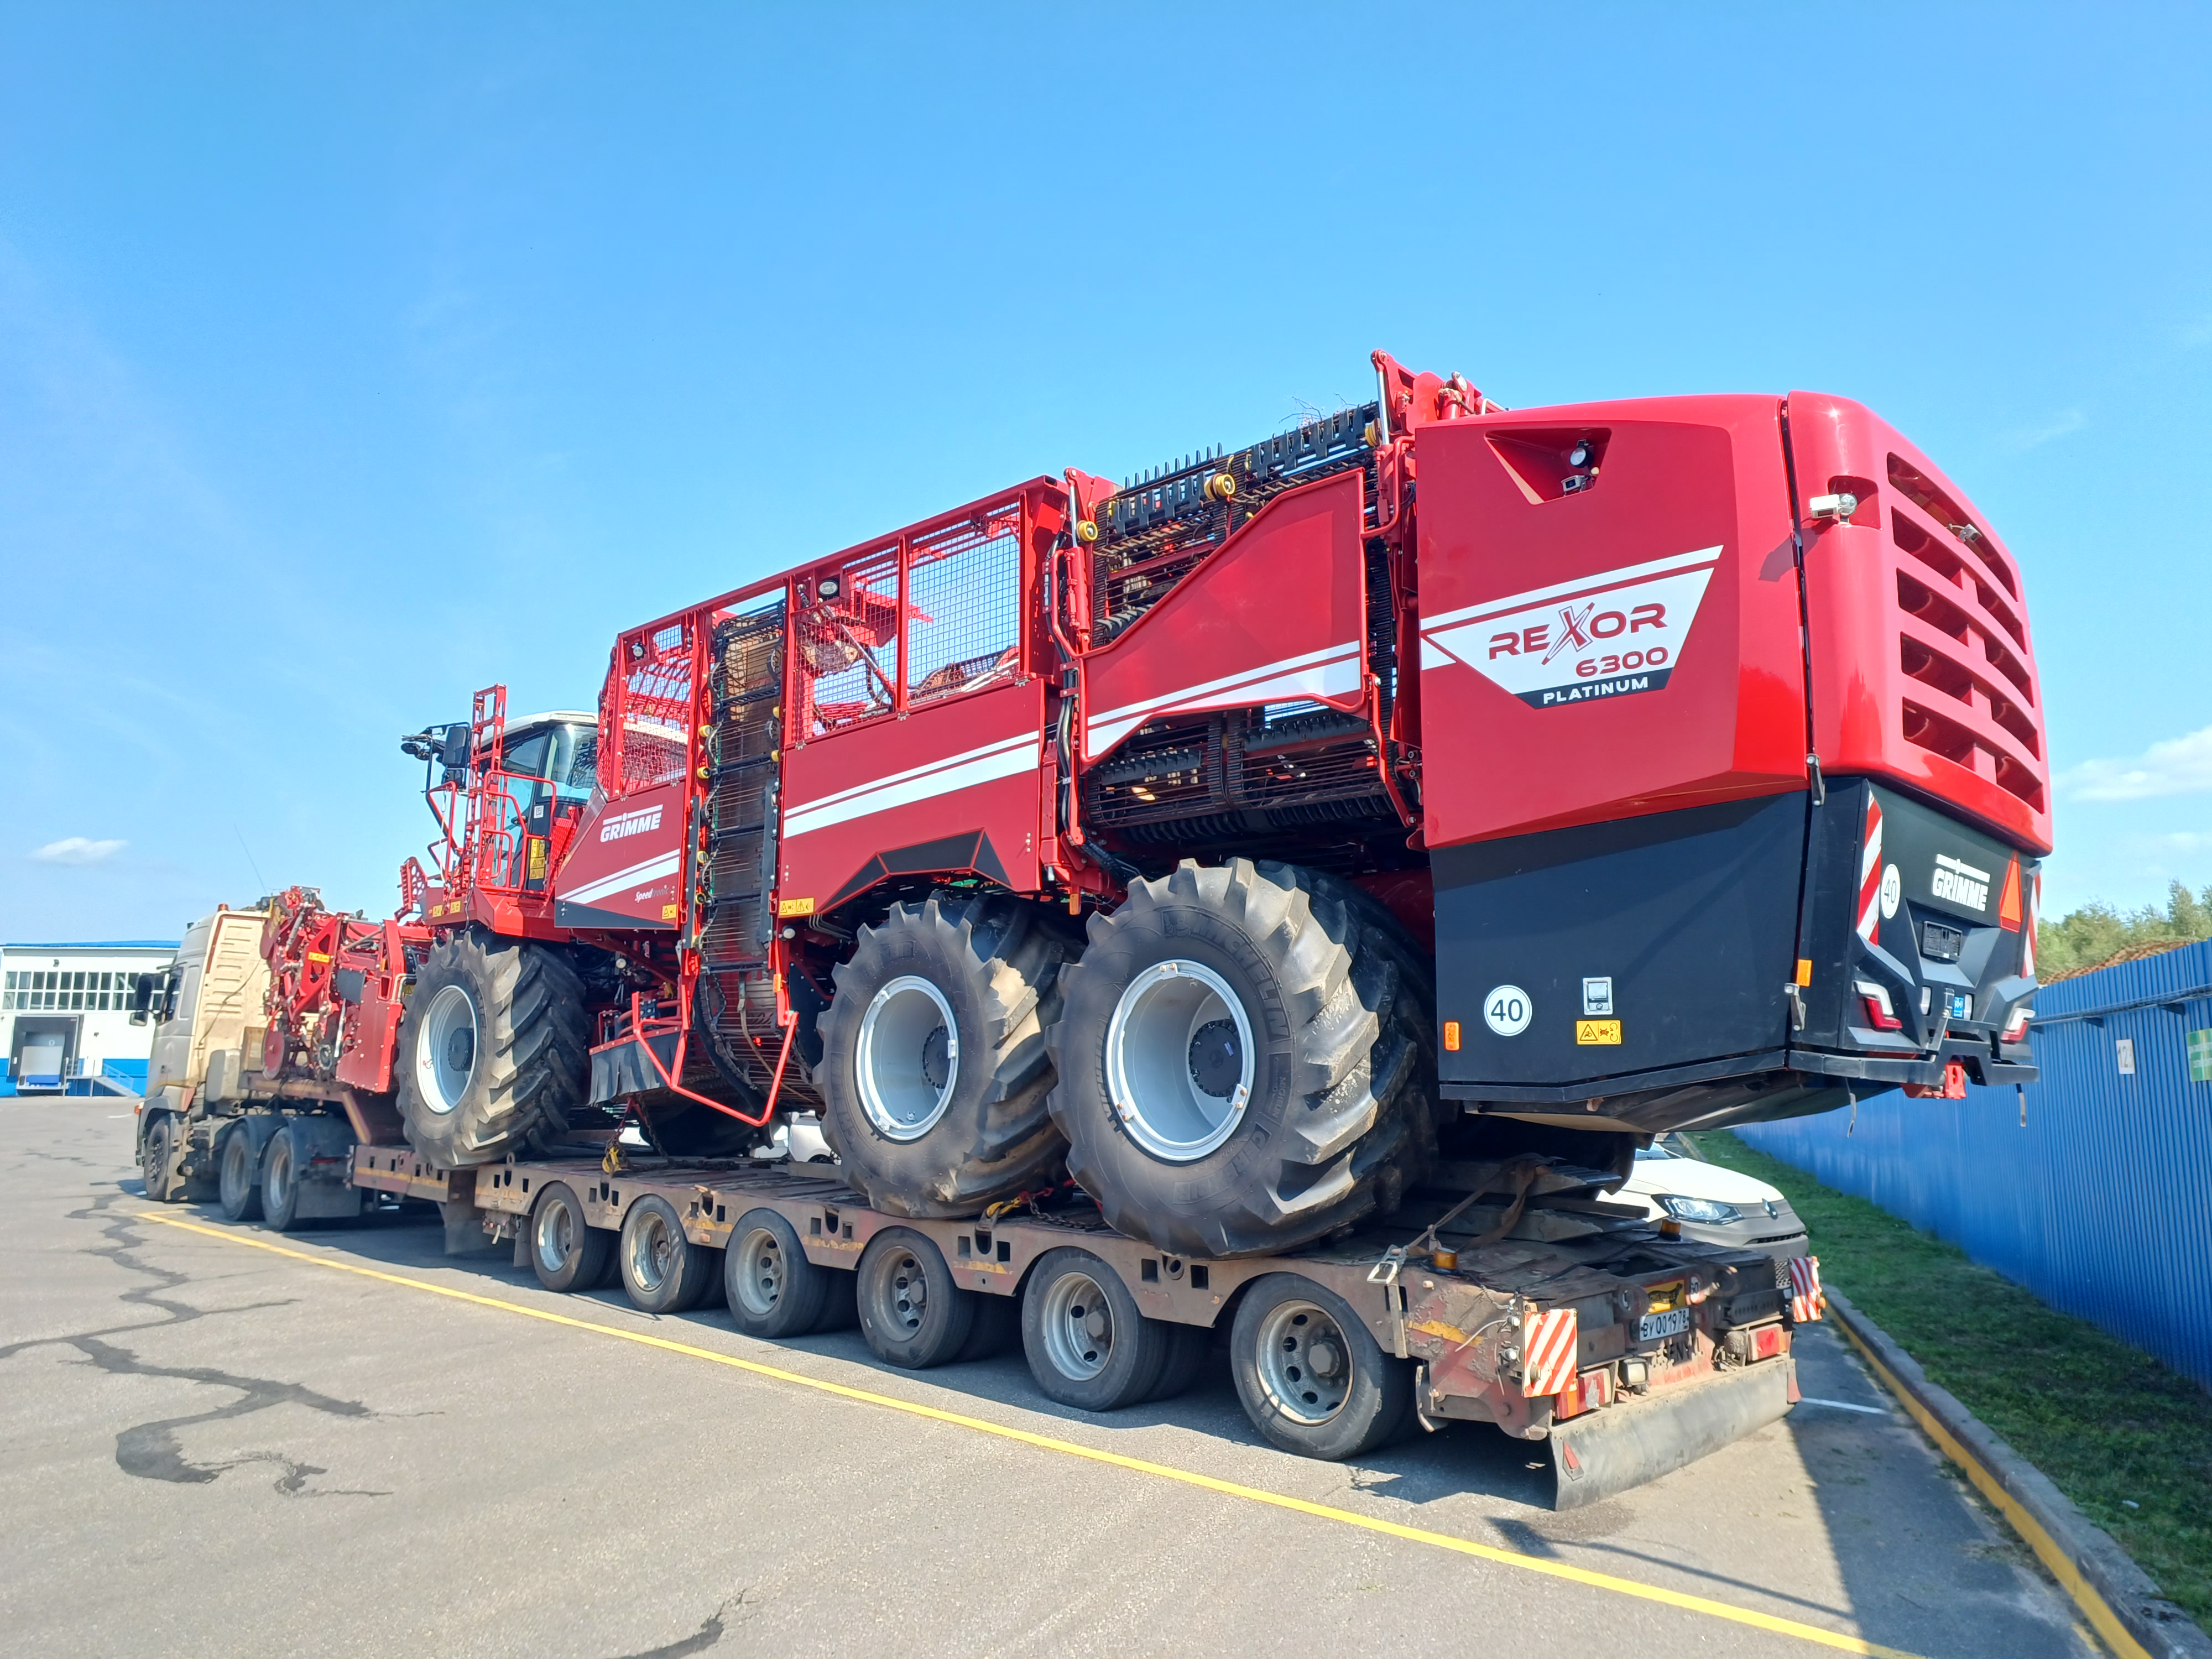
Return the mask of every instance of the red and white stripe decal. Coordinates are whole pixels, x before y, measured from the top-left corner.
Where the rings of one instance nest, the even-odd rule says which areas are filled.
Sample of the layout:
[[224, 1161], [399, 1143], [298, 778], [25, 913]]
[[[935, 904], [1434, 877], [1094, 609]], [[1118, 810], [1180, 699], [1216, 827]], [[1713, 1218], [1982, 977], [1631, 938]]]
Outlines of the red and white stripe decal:
[[1879, 908], [1882, 872], [1882, 815], [1878, 804], [1869, 791], [1863, 849], [1856, 932], [1868, 945], [1875, 944], [1879, 919]]
[[1788, 1264], [1792, 1319], [1798, 1323], [1813, 1322], [1822, 1318], [1823, 1304], [1817, 1256], [1791, 1258]]
[[1523, 1316], [1524, 1395], [1531, 1396], [1556, 1395], [1575, 1378], [1577, 1352], [1577, 1320], [1572, 1309], [1547, 1310], [1529, 1310]]

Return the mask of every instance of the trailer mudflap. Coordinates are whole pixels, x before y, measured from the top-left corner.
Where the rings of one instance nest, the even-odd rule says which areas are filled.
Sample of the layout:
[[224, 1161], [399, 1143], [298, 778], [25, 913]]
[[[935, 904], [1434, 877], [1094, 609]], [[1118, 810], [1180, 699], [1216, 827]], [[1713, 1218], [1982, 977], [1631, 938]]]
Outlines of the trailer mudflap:
[[1663, 1389], [1644, 1400], [1626, 1401], [1553, 1426], [1549, 1432], [1555, 1480], [1554, 1509], [1566, 1510], [1601, 1501], [1694, 1462], [1784, 1417], [1794, 1395], [1794, 1360], [1787, 1355], [1741, 1370], [1719, 1372], [1709, 1379]]

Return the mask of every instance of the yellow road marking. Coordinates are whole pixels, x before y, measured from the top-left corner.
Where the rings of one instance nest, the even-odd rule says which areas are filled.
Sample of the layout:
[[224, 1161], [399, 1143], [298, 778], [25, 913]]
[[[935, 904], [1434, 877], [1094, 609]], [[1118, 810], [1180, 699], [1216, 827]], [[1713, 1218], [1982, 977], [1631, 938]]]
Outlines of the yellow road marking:
[[681, 1354], [835, 1396], [1199, 1488], [1255, 1504], [1291, 1511], [1470, 1557], [1801, 1639], [1870, 1659], [1918, 1659], [1917, 1656], [1867, 1640], [1718, 1601], [1626, 1579], [1106, 1450], [795, 1372], [726, 1353], [319, 1255], [153, 1212], [137, 1212], [137, 1218], [378, 1281]]
[[1960, 1443], [1901, 1383], [1850, 1327], [1839, 1319], [1833, 1321], [1886, 1387], [1950, 1460], [1962, 1468], [1976, 1488], [1998, 1510], [2069, 1594], [2119, 1659], [2152, 1659], [2062, 1547], [1984, 1464]]

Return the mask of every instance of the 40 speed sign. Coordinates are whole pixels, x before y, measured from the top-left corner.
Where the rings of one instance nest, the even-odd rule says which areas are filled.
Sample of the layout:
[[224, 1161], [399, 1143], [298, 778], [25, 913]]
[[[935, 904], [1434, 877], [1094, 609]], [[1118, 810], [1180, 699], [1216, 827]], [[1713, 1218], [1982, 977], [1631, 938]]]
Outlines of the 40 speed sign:
[[1496, 987], [1486, 995], [1483, 1005], [1485, 1021], [1493, 1032], [1502, 1036], [1515, 1036], [1527, 1030], [1533, 1018], [1533, 1003], [1526, 991], [1516, 985], [1508, 984]]

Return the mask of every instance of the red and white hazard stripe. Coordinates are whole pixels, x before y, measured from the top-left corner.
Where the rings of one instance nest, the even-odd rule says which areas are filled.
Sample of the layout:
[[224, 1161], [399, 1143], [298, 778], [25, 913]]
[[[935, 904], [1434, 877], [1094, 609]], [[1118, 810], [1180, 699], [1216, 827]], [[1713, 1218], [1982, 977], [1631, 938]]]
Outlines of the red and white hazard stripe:
[[1856, 932], [1868, 945], [1875, 944], [1878, 921], [1882, 870], [1882, 815], [1877, 801], [1869, 790], [1863, 849]]
[[2031, 978], [2035, 977], [2036, 927], [2040, 908], [2040, 873], [2039, 870], [2030, 882], [2030, 896], [2022, 931], [2022, 964], [2021, 971], [2023, 977]]
[[1820, 1320], [1824, 1308], [1817, 1257], [1808, 1256], [1790, 1259], [1788, 1263], [1792, 1320], [1799, 1323], [1811, 1322]]
[[1577, 1316], [1571, 1309], [1541, 1310], [1531, 1309], [1524, 1313], [1522, 1323], [1524, 1395], [1529, 1396], [1556, 1395], [1575, 1377], [1578, 1337]]

